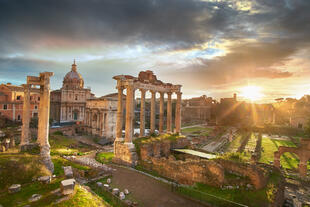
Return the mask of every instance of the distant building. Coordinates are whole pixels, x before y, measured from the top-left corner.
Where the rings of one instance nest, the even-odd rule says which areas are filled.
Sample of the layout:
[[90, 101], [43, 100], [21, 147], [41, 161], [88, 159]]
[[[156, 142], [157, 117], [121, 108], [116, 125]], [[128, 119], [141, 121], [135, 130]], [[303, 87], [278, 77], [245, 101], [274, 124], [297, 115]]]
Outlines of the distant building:
[[66, 74], [63, 81], [63, 85], [61, 89], [52, 91], [51, 94], [51, 99], [50, 116], [54, 121], [58, 122], [62, 122], [83, 121], [85, 117], [86, 100], [94, 96], [89, 88], [84, 88], [84, 81], [81, 75], [77, 71], [77, 66], [74, 61], [72, 65], [71, 71]]
[[210, 97], [208, 97], [205, 95], [202, 96], [193, 98], [185, 100], [182, 101], [182, 123], [206, 123], [211, 121], [215, 119], [215, 101]]
[[[0, 115], [1, 115], [13, 121], [22, 121], [23, 109], [24, 92], [24, 88], [21, 86], [12, 85], [11, 83], [6, 83], [8, 84], [1, 84], [0, 87]], [[37, 117], [38, 115], [38, 110], [40, 98], [39, 89], [33, 88], [31, 89], [30, 104], [30, 109], [31, 117]]]

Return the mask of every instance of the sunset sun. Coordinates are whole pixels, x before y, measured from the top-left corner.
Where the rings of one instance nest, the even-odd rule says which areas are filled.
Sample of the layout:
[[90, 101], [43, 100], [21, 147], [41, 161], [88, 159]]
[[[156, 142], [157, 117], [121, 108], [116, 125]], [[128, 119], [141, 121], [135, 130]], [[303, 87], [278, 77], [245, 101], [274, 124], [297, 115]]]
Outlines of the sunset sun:
[[240, 95], [246, 99], [248, 99], [252, 101], [256, 101], [261, 99], [263, 96], [262, 92], [261, 91], [261, 87], [252, 85], [250, 86], [246, 86], [242, 88], [241, 89], [241, 93]]

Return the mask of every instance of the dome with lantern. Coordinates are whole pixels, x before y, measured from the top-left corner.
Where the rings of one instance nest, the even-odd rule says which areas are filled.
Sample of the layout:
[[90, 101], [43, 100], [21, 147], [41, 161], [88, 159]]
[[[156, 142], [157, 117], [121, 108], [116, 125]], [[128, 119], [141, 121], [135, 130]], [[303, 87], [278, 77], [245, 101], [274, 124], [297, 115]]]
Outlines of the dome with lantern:
[[77, 66], [74, 59], [74, 61], [72, 65], [71, 71], [66, 74], [63, 81], [63, 88], [68, 89], [80, 89], [84, 87], [84, 81], [81, 75], [77, 71]]

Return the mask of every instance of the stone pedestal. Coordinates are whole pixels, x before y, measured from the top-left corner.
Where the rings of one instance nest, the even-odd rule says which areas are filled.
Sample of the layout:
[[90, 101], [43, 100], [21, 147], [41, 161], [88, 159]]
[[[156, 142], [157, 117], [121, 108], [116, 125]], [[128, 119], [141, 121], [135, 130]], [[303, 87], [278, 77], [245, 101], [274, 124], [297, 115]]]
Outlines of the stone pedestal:
[[133, 143], [118, 142], [114, 142], [114, 151], [115, 157], [113, 158], [113, 162], [119, 164], [121, 164], [133, 167], [135, 166], [138, 159], [135, 147]]
[[74, 192], [74, 190], [76, 182], [75, 179], [69, 179], [61, 181], [61, 191], [63, 195], [67, 195], [75, 193]]

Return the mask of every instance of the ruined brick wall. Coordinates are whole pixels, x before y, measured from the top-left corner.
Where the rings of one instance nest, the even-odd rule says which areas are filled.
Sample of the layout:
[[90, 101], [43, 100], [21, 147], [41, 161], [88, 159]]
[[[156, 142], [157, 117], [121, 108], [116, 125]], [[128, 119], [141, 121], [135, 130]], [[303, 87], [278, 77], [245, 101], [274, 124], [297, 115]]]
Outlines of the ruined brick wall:
[[123, 143], [125, 142], [114, 142], [114, 153], [115, 157], [113, 158], [113, 162], [119, 164], [127, 165], [128, 166], [132, 166], [132, 167], [136, 165], [136, 161], [138, 160], [135, 148], [134, 147], [134, 146], [131, 147], [125, 144]]
[[220, 164], [225, 170], [237, 173], [243, 176], [245, 176], [249, 177], [249, 178], [256, 189], [260, 189], [266, 186], [267, 182], [267, 177], [261, 169], [254, 165], [252, 165], [244, 163], [240, 163], [228, 160], [219, 159], [215, 161]]
[[176, 181], [181, 184], [192, 185], [198, 182], [214, 186], [222, 186], [225, 182], [224, 173], [224, 169], [217, 163], [213, 161], [209, 160], [204, 160], [200, 161], [196, 160], [177, 161], [170, 158], [169, 159], [165, 158], [157, 158], [153, 157], [148, 163], [144, 163], [144, 166], [149, 170], [156, 171], [161, 175]]
[[173, 141], [171, 140], [167, 140], [154, 142], [143, 144], [140, 147], [140, 153], [139, 155], [141, 160], [148, 160], [152, 157], [156, 157], [157, 158], [162, 157], [166, 157], [166, 158], [171, 154], [171, 150], [174, 149], [181, 149], [186, 147], [190, 145], [190, 142], [185, 138], [177, 138], [179, 139]]

